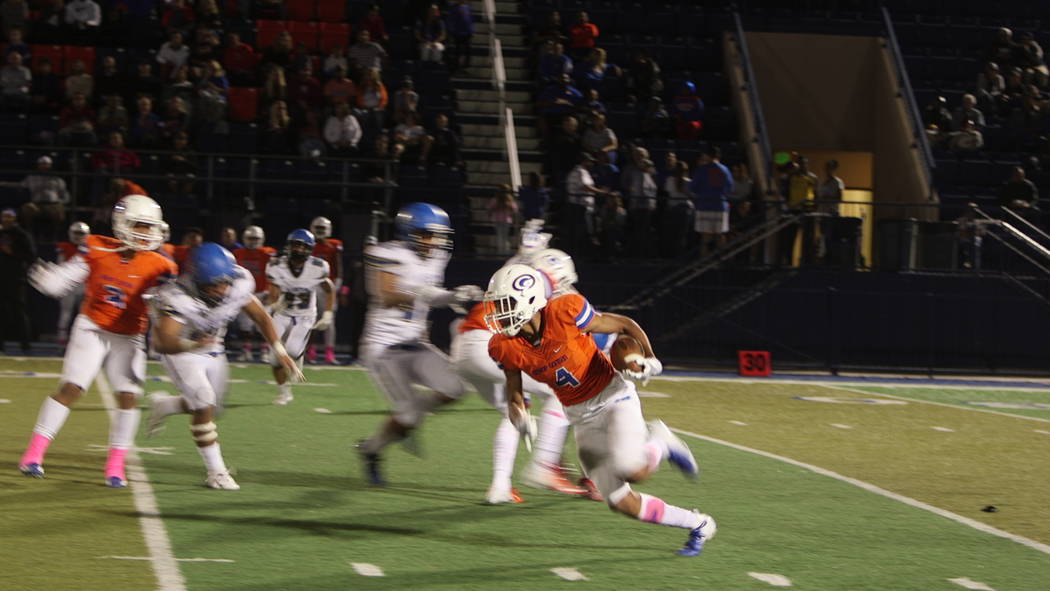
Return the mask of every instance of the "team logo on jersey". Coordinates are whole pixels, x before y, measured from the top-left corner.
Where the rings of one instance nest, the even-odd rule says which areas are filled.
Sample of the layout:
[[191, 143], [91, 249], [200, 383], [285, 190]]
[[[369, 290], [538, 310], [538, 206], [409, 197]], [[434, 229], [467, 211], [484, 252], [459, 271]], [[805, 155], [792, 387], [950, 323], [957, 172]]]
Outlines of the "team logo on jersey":
[[524, 274], [517, 277], [512, 283], [513, 289], [523, 292], [525, 290], [531, 287], [535, 284], [535, 279], [532, 275]]

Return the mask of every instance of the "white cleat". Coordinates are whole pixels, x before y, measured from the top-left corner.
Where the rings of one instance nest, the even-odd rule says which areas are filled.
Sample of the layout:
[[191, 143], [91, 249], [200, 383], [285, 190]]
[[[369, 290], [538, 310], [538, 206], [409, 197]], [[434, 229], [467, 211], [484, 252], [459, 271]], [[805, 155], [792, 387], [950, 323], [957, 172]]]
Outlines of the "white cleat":
[[294, 398], [294, 397], [290, 390], [286, 392], [282, 392], [273, 400], [273, 404], [281, 406], [285, 406], [289, 404]]
[[551, 490], [559, 493], [573, 495], [585, 495], [589, 492], [585, 488], [575, 485], [564, 477], [559, 466], [549, 467], [532, 462], [521, 480], [526, 485], [534, 488]]
[[486, 495], [486, 502], [491, 505], [514, 503], [522, 503], [524, 501], [513, 487], [507, 487], [491, 486]]
[[153, 438], [160, 434], [165, 428], [165, 421], [168, 415], [161, 413], [158, 408], [161, 401], [166, 399], [175, 397], [161, 391], [151, 393], [148, 397], [149, 405], [149, 415], [146, 427], [146, 438], [149, 439]]
[[654, 420], [649, 423], [651, 435], [667, 444], [669, 451], [668, 461], [681, 470], [686, 476], [694, 479], [698, 477], [699, 467], [690, 449], [682, 440], [672, 433], [668, 427], [660, 420]]
[[206, 487], [219, 490], [240, 490], [240, 486], [237, 484], [229, 473], [224, 471], [225, 472], [208, 472], [207, 478], [205, 482]]

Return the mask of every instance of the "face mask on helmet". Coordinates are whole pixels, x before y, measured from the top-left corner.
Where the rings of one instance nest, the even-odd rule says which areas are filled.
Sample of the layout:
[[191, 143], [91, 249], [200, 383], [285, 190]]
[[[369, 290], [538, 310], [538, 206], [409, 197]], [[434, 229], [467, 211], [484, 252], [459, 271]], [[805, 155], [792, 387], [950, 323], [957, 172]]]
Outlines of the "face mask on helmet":
[[209, 283], [196, 283], [198, 297], [209, 307], [215, 307], [223, 302], [230, 288], [231, 280], [220, 280]]
[[120, 200], [114, 207], [112, 217], [112, 223], [114, 236], [121, 240], [127, 247], [136, 250], [154, 250], [163, 242], [161, 226], [163, 222], [160, 206], [150, 198], [142, 195], [129, 195]]
[[312, 253], [312, 247], [304, 241], [298, 240], [293, 240], [288, 242], [288, 248], [289, 258], [292, 262], [299, 263], [304, 263]]
[[452, 248], [451, 230], [431, 231], [422, 230], [410, 233], [410, 237], [413, 248], [421, 257], [430, 257], [441, 251], [450, 251]]
[[246, 248], [255, 249], [262, 247], [264, 243], [265, 236], [261, 228], [257, 226], [251, 226], [245, 230], [242, 238]]
[[520, 331], [547, 303], [549, 287], [547, 282], [538, 271], [525, 265], [515, 264], [503, 268], [496, 272], [490, 281], [489, 288], [485, 295], [485, 322], [490, 331], [509, 336], [516, 336]]

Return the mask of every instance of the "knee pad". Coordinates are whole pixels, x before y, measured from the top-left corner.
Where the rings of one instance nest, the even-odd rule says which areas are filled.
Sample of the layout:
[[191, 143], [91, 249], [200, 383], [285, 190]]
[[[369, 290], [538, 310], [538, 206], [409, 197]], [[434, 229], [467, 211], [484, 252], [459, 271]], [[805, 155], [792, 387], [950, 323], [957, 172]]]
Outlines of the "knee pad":
[[204, 424], [192, 424], [190, 427], [194, 440], [198, 443], [211, 443], [218, 439], [217, 428], [216, 424], [212, 420]]

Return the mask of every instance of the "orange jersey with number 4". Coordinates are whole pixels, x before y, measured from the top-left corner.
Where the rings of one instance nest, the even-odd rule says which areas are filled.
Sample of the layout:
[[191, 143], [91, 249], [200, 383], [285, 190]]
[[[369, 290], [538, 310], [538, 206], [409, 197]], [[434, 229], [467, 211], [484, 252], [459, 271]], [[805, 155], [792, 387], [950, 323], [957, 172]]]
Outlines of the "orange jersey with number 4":
[[252, 275], [255, 281], [255, 292], [258, 293], [266, 291], [269, 285], [266, 275], [266, 267], [271, 258], [276, 254], [276, 250], [271, 247], [262, 246], [258, 248], [239, 248], [234, 250], [233, 254], [238, 264], [248, 270]]
[[90, 234], [78, 253], [88, 266], [89, 270], [81, 312], [103, 329], [113, 333], [129, 335], [145, 333], [147, 326], [146, 305], [142, 297], [145, 290], [161, 282], [173, 279], [177, 274], [177, 268], [171, 260], [156, 251], [139, 251], [129, 260], [125, 260], [118, 251], [126, 250], [126, 246], [118, 239]]
[[593, 397], [602, 391], [614, 377], [615, 371], [608, 357], [598, 349], [592, 337], [584, 331], [595, 317], [595, 312], [587, 300], [579, 294], [567, 294], [551, 300], [543, 310], [542, 336], [538, 345], [534, 346], [521, 336], [494, 335], [489, 342], [489, 355], [505, 369], [522, 371], [535, 379], [552, 387], [563, 405], [574, 405]]
[[311, 255], [324, 259], [329, 265], [330, 272], [328, 277], [334, 280], [337, 269], [337, 260], [342, 256], [343, 248], [343, 244], [341, 240], [329, 238], [328, 239], [318, 240]]

